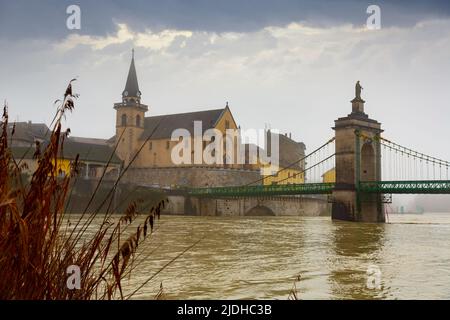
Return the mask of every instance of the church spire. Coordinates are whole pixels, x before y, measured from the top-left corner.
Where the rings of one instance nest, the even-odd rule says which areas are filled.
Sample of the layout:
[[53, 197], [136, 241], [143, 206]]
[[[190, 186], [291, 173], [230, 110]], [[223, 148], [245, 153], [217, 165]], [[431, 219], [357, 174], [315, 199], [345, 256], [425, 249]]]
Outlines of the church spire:
[[134, 60], [134, 49], [132, 49], [132, 57], [125, 88], [122, 94], [123, 98], [125, 99], [132, 98], [136, 98], [140, 101], [141, 91], [140, 93], [137, 77]]

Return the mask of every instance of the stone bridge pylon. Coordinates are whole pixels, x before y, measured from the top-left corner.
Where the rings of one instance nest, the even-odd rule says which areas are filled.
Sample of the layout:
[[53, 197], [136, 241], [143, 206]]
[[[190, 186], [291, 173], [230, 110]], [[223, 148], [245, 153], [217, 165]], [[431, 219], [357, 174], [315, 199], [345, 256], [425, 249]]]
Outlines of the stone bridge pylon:
[[360, 97], [361, 88], [358, 81], [356, 85], [356, 97], [351, 101], [352, 105], [352, 112], [345, 117], [335, 120], [335, 141], [336, 181], [335, 188], [332, 194], [332, 218], [338, 220], [356, 221], [365, 222], [385, 222], [383, 205], [380, 194], [366, 194], [359, 191], [359, 181], [381, 181], [381, 162], [380, 135], [383, 131], [379, 122], [370, 118], [364, 111], [364, 105], [365, 101]]

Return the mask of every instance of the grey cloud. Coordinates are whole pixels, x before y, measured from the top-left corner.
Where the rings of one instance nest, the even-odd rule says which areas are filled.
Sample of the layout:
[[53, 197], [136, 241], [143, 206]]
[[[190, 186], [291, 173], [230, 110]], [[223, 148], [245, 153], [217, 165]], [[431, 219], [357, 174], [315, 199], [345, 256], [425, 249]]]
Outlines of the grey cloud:
[[[82, 9], [82, 25], [81, 34], [104, 35], [114, 31], [116, 22], [125, 22], [134, 29], [140, 31], [150, 28], [157, 30], [168, 28], [225, 32], [229, 31], [244, 32], [254, 31], [269, 25], [279, 26], [294, 22], [300, 22], [315, 26], [328, 26], [345, 23], [352, 23], [358, 25], [365, 23], [367, 17], [365, 10], [372, 1], [365, 0], [361, 1], [353, 0], [334, 1], [330, 0], [316, 1], [280, 0], [276, 1], [264, 0], [230, 0], [226, 1], [194, 0], [190, 1], [178, 0], [157, 1], [139, 0], [120, 1], [116, 0], [76, 1], [66, 0], [27, 1], [23, 0], [0, 0], [0, 37], [12, 40], [19, 38], [63, 38], [72, 32], [65, 28], [66, 15], [65, 10], [69, 4], [79, 4]], [[412, 25], [421, 20], [436, 17], [448, 17], [450, 13], [450, 3], [445, 0], [422, 1], [418, 0], [376, 1], [382, 8], [382, 21], [384, 26], [401, 25]]]

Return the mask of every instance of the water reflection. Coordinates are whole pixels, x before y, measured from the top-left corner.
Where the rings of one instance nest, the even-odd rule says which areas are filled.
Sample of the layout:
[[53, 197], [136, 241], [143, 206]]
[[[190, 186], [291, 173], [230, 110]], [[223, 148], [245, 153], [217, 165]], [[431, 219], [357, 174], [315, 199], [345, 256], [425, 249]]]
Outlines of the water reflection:
[[[334, 252], [331, 259], [332, 263], [329, 279], [331, 294], [333, 296], [346, 299], [372, 299], [385, 297], [387, 292], [382, 280], [382, 273], [380, 276], [381, 283], [376, 280], [367, 285], [368, 277], [378, 277], [377, 269], [381, 271], [382, 259], [382, 253], [385, 242], [385, 225], [381, 224], [365, 224], [346, 222], [333, 222], [332, 235], [332, 245]], [[379, 282], [381, 288], [370, 288], [370, 286], [376, 286]], [[372, 269], [368, 274], [368, 268]]]
[[[158, 228], [151, 238], [140, 246], [142, 258], [136, 271], [124, 286], [127, 292], [138, 286], [172, 258], [198, 239], [204, 237], [199, 244], [166, 269], [140, 291], [136, 298], [152, 299], [158, 291], [162, 281], [167, 299], [287, 299], [296, 276], [301, 274], [301, 280], [297, 285], [300, 299], [387, 299], [449, 298], [450, 260], [450, 215], [434, 216], [426, 215], [390, 217], [392, 224], [366, 224], [343, 222], [331, 222], [328, 217], [205, 217], [163, 216], [158, 224]], [[371, 265], [377, 266], [381, 272], [381, 290], [367, 288], [367, 268]], [[101, 223], [101, 219], [93, 221], [92, 230]]]

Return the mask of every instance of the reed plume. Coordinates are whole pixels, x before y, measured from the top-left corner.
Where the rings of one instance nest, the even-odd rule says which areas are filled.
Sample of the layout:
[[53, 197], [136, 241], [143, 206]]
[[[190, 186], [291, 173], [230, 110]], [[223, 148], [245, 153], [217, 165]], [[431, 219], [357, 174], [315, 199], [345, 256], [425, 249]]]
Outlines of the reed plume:
[[[133, 272], [135, 255], [141, 242], [146, 240], [153, 231], [155, 222], [168, 200], [163, 198], [146, 211], [144, 222], [129, 229], [143, 209], [136, 200], [131, 202], [125, 212], [118, 219], [114, 219], [112, 210], [100, 213], [98, 209], [88, 212], [88, 205], [78, 221], [68, 228], [65, 216], [65, 208], [73, 181], [77, 178], [80, 162], [78, 156], [71, 163], [70, 174], [62, 175], [58, 170], [58, 163], [63, 152], [64, 142], [71, 130], [62, 131], [61, 120], [66, 117], [67, 111], [74, 111], [76, 95], [72, 93], [72, 80], [65, 91], [63, 100], [57, 102], [57, 112], [52, 122], [47, 143], [35, 142], [34, 158], [38, 166], [29, 179], [23, 179], [28, 166], [22, 160], [14, 158], [8, 139], [8, 108], [4, 105], [0, 137], [0, 299], [123, 299], [125, 295], [122, 284], [125, 276]], [[70, 266], [78, 266], [81, 276], [81, 289], [69, 288], [67, 271]], [[99, 229], [92, 234], [86, 234], [90, 224], [99, 214], [105, 215]], [[157, 298], [163, 296], [161, 288]], [[14, 136], [15, 127], [9, 133]], [[112, 190], [117, 186], [118, 180]]]

